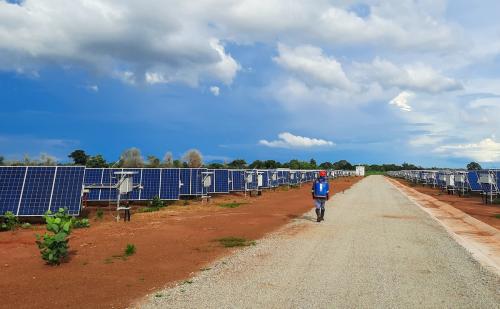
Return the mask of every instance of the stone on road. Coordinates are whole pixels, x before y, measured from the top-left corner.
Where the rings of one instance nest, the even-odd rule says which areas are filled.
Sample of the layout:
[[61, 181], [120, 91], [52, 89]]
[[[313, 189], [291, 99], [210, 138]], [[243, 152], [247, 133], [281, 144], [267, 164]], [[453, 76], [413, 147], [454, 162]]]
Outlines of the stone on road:
[[256, 246], [246, 248], [214, 264], [212, 269], [201, 272], [190, 281], [152, 295], [139, 307], [152, 308], [387, 308], [500, 308], [500, 278], [480, 266], [465, 249], [456, 243], [442, 227], [381, 176], [369, 176], [344, 193], [336, 194], [328, 203], [324, 222], [315, 223], [313, 211], [297, 219], [283, 229], [258, 242]]

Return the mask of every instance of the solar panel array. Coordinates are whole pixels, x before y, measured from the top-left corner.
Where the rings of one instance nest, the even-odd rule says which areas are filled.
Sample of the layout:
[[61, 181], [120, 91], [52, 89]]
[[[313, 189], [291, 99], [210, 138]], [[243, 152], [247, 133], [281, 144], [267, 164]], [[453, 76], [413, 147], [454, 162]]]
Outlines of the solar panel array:
[[85, 184], [89, 189], [88, 201], [114, 201], [117, 199], [118, 191], [116, 188], [102, 188], [105, 187], [115, 186], [119, 180], [119, 176], [115, 175], [115, 172], [121, 172], [128, 171], [137, 172], [133, 176], [133, 185], [142, 185], [142, 188], [137, 188], [132, 191], [129, 196], [129, 200], [150, 200], [157, 196], [163, 200], [179, 200], [181, 193], [181, 169], [177, 168], [126, 168], [122, 169], [104, 168], [88, 168], [85, 177]]
[[[16, 167], [0, 167], [0, 216], [8, 210], [19, 216], [41, 216], [48, 210], [55, 211], [59, 208], [66, 207], [70, 215], [78, 215], [80, 211], [82, 192], [84, 186], [88, 193], [87, 201], [116, 201], [119, 193], [117, 187], [120, 177], [116, 172], [133, 172], [132, 181], [135, 188], [128, 195], [128, 200], [146, 201], [158, 197], [163, 200], [179, 200], [181, 196], [204, 196], [211, 193], [218, 193], [241, 192], [269, 188], [312, 180], [316, 174], [310, 171], [291, 171], [287, 169], [269, 170], [247, 170], [192, 168], [89, 168], [74, 166], [31, 166], [27, 167], [20, 166]], [[210, 176], [210, 182], [205, 187], [204, 180]]]
[[0, 215], [3, 215], [6, 211], [10, 211], [19, 216], [40, 216], [45, 214], [49, 210], [54, 212], [61, 208], [67, 208], [69, 215], [78, 215], [80, 211], [82, 193], [85, 168], [77, 166], [52, 166], [48, 167], [40, 166], [36, 166], [20, 167], [0, 167]]

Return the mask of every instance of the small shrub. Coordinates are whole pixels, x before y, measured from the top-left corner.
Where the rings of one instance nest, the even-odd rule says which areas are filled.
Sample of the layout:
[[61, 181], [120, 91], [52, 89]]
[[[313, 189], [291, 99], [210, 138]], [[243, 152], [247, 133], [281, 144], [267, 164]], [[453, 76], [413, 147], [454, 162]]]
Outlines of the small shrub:
[[61, 263], [63, 259], [67, 257], [68, 253], [68, 237], [71, 232], [73, 219], [67, 213], [67, 209], [60, 208], [53, 216], [51, 211], [48, 211], [44, 216], [46, 223], [46, 230], [51, 233], [46, 233], [42, 236], [36, 234], [37, 240], [36, 241], [43, 259], [50, 265], [57, 265]]
[[27, 222], [26, 222], [22, 224], [21, 227], [21, 228], [25, 229], [29, 229], [31, 228], [31, 224]]
[[224, 238], [217, 239], [217, 240], [221, 245], [227, 248], [234, 247], [240, 247], [254, 245], [256, 244], [255, 241], [249, 241], [243, 238], [233, 237], [226, 237]]
[[3, 216], [0, 220], [0, 231], [6, 231], [15, 229], [19, 224], [19, 220], [18, 219], [11, 211], [6, 211]]
[[149, 207], [152, 208], [161, 208], [165, 206], [164, 202], [157, 196], [155, 196], [149, 203]]
[[72, 224], [73, 228], [77, 229], [80, 228], [88, 228], [90, 227], [90, 223], [88, 219], [84, 218], [85, 219], [73, 219], [73, 223]]
[[132, 255], [136, 253], [136, 248], [134, 244], [127, 244], [127, 245], [124, 251], [124, 255], [127, 257]]
[[495, 214], [494, 217], [498, 219], [500, 219], [500, 212], [499, 214]]
[[104, 215], [104, 213], [102, 209], [98, 209], [96, 213], [96, 215], [97, 219], [102, 220]]
[[160, 210], [160, 208], [156, 207], [145, 207], [141, 208], [137, 211], [145, 213], [150, 212], [155, 212]]

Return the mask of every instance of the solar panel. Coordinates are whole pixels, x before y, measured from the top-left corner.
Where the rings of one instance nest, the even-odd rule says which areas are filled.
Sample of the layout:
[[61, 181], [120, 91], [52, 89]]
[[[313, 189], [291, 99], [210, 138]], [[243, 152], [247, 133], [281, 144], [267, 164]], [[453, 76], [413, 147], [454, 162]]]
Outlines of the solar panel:
[[209, 193], [229, 193], [229, 170], [223, 169], [217, 169], [215, 170], [206, 170], [209, 172], [213, 173], [212, 176], [212, 183], [208, 190]]
[[208, 170], [204, 168], [181, 168], [180, 171], [180, 180], [181, 182], [180, 195], [192, 195], [196, 196], [198, 195], [202, 195], [204, 190], [202, 184], [203, 179], [202, 178], [202, 172], [206, 172]]
[[160, 179], [161, 169], [157, 168], [147, 168], [142, 170], [142, 184], [143, 188], [140, 195], [141, 200], [148, 200], [152, 199], [156, 196], [160, 197]]
[[180, 191], [180, 170], [176, 168], [174, 169], [162, 169], [161, 173], [160, 184], [160, 199], [165, 200], [178, 200]]
[[18, 209], [24, 181], [27, 167], [0, 167], [0, 215], [3, 215], [5, 212], [10, 211], [16, 214]]
[[260, 177], [262, 182], [261, 183], [259, 186], [261, 188], [269, 188], [270, 186], [270, 179], [269, 175], [270, 171], [266, 170], [260, 170], [258, 171], [259, 177]]
[[10, 211], [19, 216], [42, 216], [49, 210], [55, 211], [60, 208], [67, 208], [70, 215], [78, 215], [80, 210], [85, 168], [72, 166], [63, 167], [59, 166], [44, 167], [38, 166], [31, 166], [29, 167], [0, 167], [0, 214]]
[[[104, 169], [102, 168], [87, 168], [85, 169], [85, 173], [84, 182], [85, 186], [94, 185], [102, 185], [102, 180]], [[100, 194], [101, 190], [99, 189], [89, 189], [89, 193], [87, 197], [88, 202], [89, 201], [96, 201], [100, 200]]]
[[477, 173], [473, 171], [470, 171], [467, 173], [469, 185], [472, 191], [482, 191], [481, 185], [478, 182], [478, 175]]
[[28, 167], [19, 209], [17, 214], [20, 216], [35, 215], [41, 216], [50, 209], [50, 202], [51, 194], [55, 179], [55, 167], [40, 167], [38, 168]]
[[[122, 170], [123, 169], [110, 168], [108, 169], [104, 169], [102, 179], [102, 185], [109, 186], [115, 185], [118, 183], [119, 177], [115, 176], [115, 172], [121, 172]], [[100, 189], [100, 198], [99, 198], [101, 201], [116, 200], [118, 195], [118, 190], [114, 188], [110, 189], [104, 188], [105, 189]]]
[[79, 215], [82, 187], [82, 182], [84, 177], [85, 169], [84, 167], [57, 167], [55, 180], [52, 192], [50, 210], [54, 212], [61, 208], [67, 208], [69, 215]]
[[246, 190], [257, 190], [258, 188], [258, 176], [257, 171], [253, 170], [249, 170], [251, 171], [245, 171], [245, 178], [246, 186]]
[[245, 175], [244, 170], [229, 170], [230, 175], [230, 181], [231, 185], [230, 187], [230, 191], [245, 191]]

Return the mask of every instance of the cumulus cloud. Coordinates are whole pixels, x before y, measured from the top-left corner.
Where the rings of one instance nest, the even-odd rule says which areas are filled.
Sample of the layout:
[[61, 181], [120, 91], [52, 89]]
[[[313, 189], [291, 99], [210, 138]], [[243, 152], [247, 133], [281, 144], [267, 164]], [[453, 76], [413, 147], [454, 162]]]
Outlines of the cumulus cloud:
[[220, 88], [216, 86], [211, 86], [210, 88], [210, 92], [215, 96], [219, 96], [220, 92]]
[[400, 110], [408, 112], [412, 110], [411, 106], [409, 104], [409, 98], [411, 98], [414, 94], [410, 92], [406, 91], [404, 91], [400, 93], [388, 103], [391, 105], [396, 105]]
[[469, 158], [481, 162], [500, 162], [500, 143], [495, 141], [491, 138], [486, 138], [476, 143], [462, 144], [449, 145], [445, 145], [438, 147], [435, 151], [442, 154], [460, 158]]
[[88, 1], [80, 0], [70, 1], [27, 0], [19, 3], [0, 2], [0, 69], [11, 70], [36, 68], [55, 64], [67, 68], [77, 67], [106, 74], [119, 78], [128, 83], [144, 82], [154, 84], [175, 81], [195, 86], [202, 80], [215, 80], [228, 84], [232, 82], [239, 68], [238, 63], [226, 52], [220, 40], [212, 33], [195, 6], [176, 2], [150, 1], [146, 3], [131, 1], [116, 1], [110, 0]]
[[98, 92], [99, 90], [99, 89], [98, 85], [87, 85], [85, 88], [90, 91], [93, 92]]
[[269, 141], [264, 139], [259, 141], [259, 144], [265, 146], [273, 148], [302, 148], [325, 147], [332, 146], [336, 145], [333, 142], [321, 139], [305, 137], [292, 134], [288, 132], [284, 132], [279, 134], [277, 140]]
[[379, 58], [375, 58], [372, 63], [355, 64], [359, 71], [358, 75], [363, 79], [377, 82], [386, 87], [397, 87], [401, 89], [407, 89], [432, 93], [438, 93], [448, 91], [459, 90], [464, 87], [460, 82], [448, 77], [444, 76], [430, 66], [421, 63], [397, 65], [389, 61]]
[[320, 48], [309, 45], [304, 45], [291, 48], [283, 44], [279, 44], [278, 47], [279, 56], [273, 60], [286, 70], [298, 77], [302, 80], [313, 84], [327, 87], [347, 90], [352, 88], [353, 86], [343, 70], [341, 64], [332, 57], [325, 56]]

